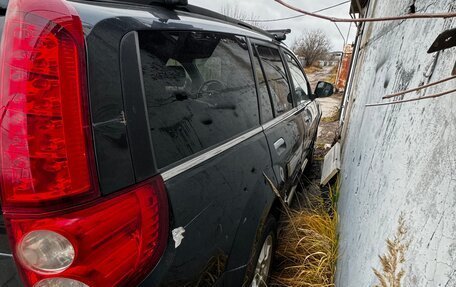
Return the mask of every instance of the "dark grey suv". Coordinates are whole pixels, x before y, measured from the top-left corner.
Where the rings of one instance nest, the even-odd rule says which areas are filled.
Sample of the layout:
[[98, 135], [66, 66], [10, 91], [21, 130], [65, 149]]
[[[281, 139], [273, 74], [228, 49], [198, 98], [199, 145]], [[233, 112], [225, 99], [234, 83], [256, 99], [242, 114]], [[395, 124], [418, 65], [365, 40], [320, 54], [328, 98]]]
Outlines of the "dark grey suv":
[[262, 286], [269, 275], [281, 205], [268, 180], [275, 185], [285, 200], [291, 201], [299, 179], [311, 155], [321, 114], [314, 95], [327, 96], [332, 93], [332, 85], [320, 83], [316, 93], [312, 92], [301, 65], [291, 51], [271, 34], [213, 12], [178, 1], [132, 1], [0, 0], [0, 32], [2, 36], [0, 60], [0, 91], [2, 111], [0, 139], [1, 145], [0, 286], [7, 286], [151, 286]]

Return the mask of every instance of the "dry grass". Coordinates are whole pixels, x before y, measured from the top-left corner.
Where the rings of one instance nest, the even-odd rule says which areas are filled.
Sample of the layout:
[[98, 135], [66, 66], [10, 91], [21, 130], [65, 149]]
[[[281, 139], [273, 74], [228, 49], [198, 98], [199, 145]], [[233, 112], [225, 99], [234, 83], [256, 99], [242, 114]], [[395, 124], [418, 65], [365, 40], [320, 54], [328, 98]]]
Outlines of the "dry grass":
[[207, 264], [204, 270], [196, 281], [186, 285], [181, 286], [188, 287], [195, 287], [214, 286], [219, 278], [223, 273], [228, 258], [225, 254], [221, 253], [216, 256], [212, 257]]
[[327, 77], [323, 80], [326, 82], [333, 84], [335, 84], [337, 76], [338, 68], [337, 66], [334, 66], [331, 70]]
[[276, 255], [277, 266], [275, 271], [272, 275], [270, 286], [282, 286], [299, 287], [303, 286], [322, 287], [330, 287], [334, 286], [334, 280], [336, 265], [338, 254], [338, 236], [337, 232], [338, 216], [336, 209], [336, 203], [338, 199], [339, 184], [335, 184], [337, 185], [329, 191], [330, 204], [324, 201], [321, 196], [313, 196], [304, 203], [307, 207], [299, 210], [289, 210], [288, 214], [285, 218], [282, 229], [279, 234], [279, 240]]
[[387, 247], [387, 253], [379, 257], [382, 268], [382, 270], [372, 269], [379, 282], [375, 287], [401, 287], [401, 281], [405, 275], [405, 270], [400, 267], [405, 261], [405, 255], [408, 249], [410, 243], [407, 239], [407, 228], [402, 214], [398, 221], [398, 225], [394, 239], [386, 239]]
[[305, 67], [304, 70], [306, 74], [312, 74], [322, 70], [322, 68], [317, 66], [308, 66], [310, 67]]

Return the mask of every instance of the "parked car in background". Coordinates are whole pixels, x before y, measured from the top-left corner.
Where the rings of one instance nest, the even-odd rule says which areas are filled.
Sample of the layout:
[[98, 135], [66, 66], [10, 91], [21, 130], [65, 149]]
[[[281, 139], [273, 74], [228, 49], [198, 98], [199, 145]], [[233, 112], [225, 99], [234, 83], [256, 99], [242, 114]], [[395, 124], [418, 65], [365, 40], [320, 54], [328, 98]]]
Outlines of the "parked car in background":
[[2, 0], [0, 5], [1, 61], [0, 93], [2, 102], [1, 145], [0, 285], [5, 286], [220, 286], [263, 286], [269, 276], [281, 205], [268, 180], [273, 183], [287, 202], [291, 201], [298, 180], [311, 156], [321, 113], [315, 97], [332, 95], [333, 86], [322, 82], [314, 95], [295, 55], [271, 34], [219, 14], [178, 1], [163, 1], [151, 4], [147, 1], [128, 1]]

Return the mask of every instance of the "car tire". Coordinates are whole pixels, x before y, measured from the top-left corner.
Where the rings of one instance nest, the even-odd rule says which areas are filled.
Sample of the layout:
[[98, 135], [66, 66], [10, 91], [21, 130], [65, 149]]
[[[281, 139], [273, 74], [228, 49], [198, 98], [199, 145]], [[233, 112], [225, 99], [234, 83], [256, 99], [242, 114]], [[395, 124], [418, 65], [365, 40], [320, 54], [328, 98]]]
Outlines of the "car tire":
[[268, 286], [269, 277], [271, 273], [272, 265], [277, 242], [277, 220], [273, 216], [269, 216], [267, 220], [264, 228], [257, 248], [256, 249], [255, 259], [252, 263], [252, 271], [250, 277], [249, 284], [246, 284], [246, 286], [255, 287], [264, 287]]

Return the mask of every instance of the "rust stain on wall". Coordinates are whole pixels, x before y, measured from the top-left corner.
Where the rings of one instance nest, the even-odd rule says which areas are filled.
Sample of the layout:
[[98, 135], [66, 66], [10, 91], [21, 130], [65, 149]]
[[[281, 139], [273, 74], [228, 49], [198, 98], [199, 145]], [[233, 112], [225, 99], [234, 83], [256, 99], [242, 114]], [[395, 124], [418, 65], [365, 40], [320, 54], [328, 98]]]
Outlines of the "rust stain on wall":
[[353, 52], [353, 45], [347, 45], [344, 47], [344, 51], [342, 61], [340, 66], [339, 69], [337, 77], [336, 88], [340, 91], [344, 91], [346, 86], [352, 60]]

